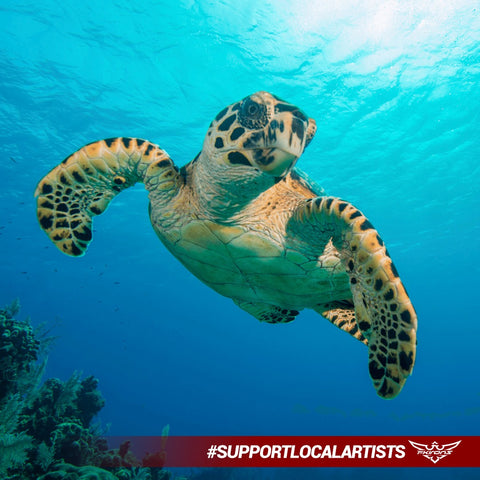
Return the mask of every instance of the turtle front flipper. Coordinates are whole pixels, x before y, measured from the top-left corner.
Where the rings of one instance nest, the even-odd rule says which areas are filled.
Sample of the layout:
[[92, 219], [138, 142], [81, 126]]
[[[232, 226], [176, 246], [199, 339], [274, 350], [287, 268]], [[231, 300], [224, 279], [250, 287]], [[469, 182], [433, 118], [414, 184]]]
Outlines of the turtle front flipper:
[[38, 219], [41, 226], [55, 245], [64, 253], [74, 256], [80, 256], [84, 254], [92, 238], [92, 218], [102, 213], [117, 194], [138, 182], [143, 182], [148, 191], [155, 190], [166, 195], [175, 190], [180, 180], [178, 171], [166, 152], [148, 141], [132, 138], [119, 137], [95, 142], [85, 146], [68, 157], [41, 180], [36, 189]]
[[369, 372], [378, 395], [384, 398], [393, 398], [400, 392], [407, 378], [411, 373], [415, 362], [417, 318], [411, 302], [380, 236], [363, 214], [351, 204], [334, 197], [320, 197], [308, 200], [297, 209], [290, 222], [287, 232], [306, 241], [313, 247], [318, 244], [320, 249], [331, 239], [340, 256], [349, 278], [355, 310], [356, 321], [361, 332], [368, 339], [369, 357]]
[[368, 344], [367, 340], [360, 330], [356, 321], [353, 302], [349, 301], [340, 301], [338, 302], [331, 302], [328, 304], [321, 304], [314, 308], [315, 311], [319, 313], [333, 324], [342, 330], [348, 333], [363, 343]]

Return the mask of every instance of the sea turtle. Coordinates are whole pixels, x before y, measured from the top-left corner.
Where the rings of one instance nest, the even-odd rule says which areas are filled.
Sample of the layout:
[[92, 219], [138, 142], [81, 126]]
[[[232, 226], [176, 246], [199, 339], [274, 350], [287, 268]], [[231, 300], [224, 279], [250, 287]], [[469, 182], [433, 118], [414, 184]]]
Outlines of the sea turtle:
[[316, 132], [316, 123], [298, 108], [262, 90], [223, 109], [210, 124], [200, 153], [189, 163], [179, 169], [164, 150], [146, 140], [122, 137], [102, 140], [86, 145], [68, 157], [41, 180], [36, 190], [39, 223], [56, 246], [64, 253], [74, 256], [83, 256], [92, 237], [92, 218], [102, 213], [117, 194], [138, 182], [143, 182], [149, 193], [149, 215], [155, 232], [170, 252], [192, 273], [218, 293], [230, 298], [241, 308], [261, 321], [272, 323], [289, 323], [305, 308], [313, 309], [338, 327], [367, 345], [369, 350], [369, 372], [379, 397], [392, 398], [399, 394], [415, 362], [417, 317], [409, 298], [380, 236], [364, 215], [350, 203], [325, 194], [294, 166]]

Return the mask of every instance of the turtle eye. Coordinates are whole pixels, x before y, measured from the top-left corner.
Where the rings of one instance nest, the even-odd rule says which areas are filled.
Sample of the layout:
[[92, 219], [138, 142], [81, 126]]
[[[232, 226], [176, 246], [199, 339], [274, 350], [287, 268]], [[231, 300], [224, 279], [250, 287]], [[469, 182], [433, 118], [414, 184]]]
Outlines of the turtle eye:
[[251, 99], [251, 97], [247, 97], [242, 103], [240, 110], [238, 115], [240, 124], [246, 128], [255, 129], [263, 128], [267, 122], [267, 110], [265, 105], [258, 103]]
[[249, 116], [254, 116], [257, 114], [259, 110], [259, 105], [254, 102], [249, 102], [247, 107], [247, 111]]
[[241, 112], [244, 116], [249, 117], [254, 117], [251, 119], [257, 118], [260, 116], [261, 112], [261, 106], [250, 98], [247, 98], [243, 103], [241, 108]]

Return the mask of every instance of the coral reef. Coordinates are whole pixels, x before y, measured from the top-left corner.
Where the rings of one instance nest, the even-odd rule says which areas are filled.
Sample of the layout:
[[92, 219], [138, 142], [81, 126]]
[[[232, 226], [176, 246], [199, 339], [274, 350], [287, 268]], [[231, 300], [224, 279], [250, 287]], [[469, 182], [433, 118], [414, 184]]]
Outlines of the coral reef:
[[43, 444], [52, 451], [54, 461], [63, 460], [74, 465], [85, 465], [94, 461], [97, 453], [97, 436], [90, 428], [90, 421], [100, 410], [104, 406], [104, 401], [97, 389], [98, 381], [92, 377], [81, 380], [79, 375], [75, 373], [68, 381], [62, 382], [57, 379], [48, 379], [42, 386], [33, 400], [24, 408], [20, 417], [21, 428], [39, 444]]
[[46, 344], [50, 342], [50, 338], [38, 336], [28, 320], [20, 321], [14, 318], [19, 309], [18, 301], [0, 311], [0, 391], [0, 474], [5, 478], [36, 478], [47, 471], [54, 462], [64, 461], [80, 466], [95, 460], [97, 436], [89, 427], [92, 419], [104, 405], [104, 401], [97, 389], [98, 381], [92, 377], [81, 380], [80, 375], [74, 374], [66, 383], [56, 379], [49, 379], [39, 388], [46, 361], [44, 357]]
[[66, 382], [52, 377], [41, 384], [46, 362], [46, 356], [53, 339], [40, 329], [34, 329], [28, 319], [23, 321], [15, 319], [21, 305], [16, 301], [0, 310], [0, 479], [5, 480], [26, 480], [30, 479], [47, 480], [173, 480], [170, 473], [160, 468], [140, 468], [146, 464], [136, 458], [129, 449], [131, 443], [125, 442], [117, 449], [108, 449], [107, 442], [91, 425], [93, 419], [106, 403], [98, 389], [98, 380], [91, 376], [82, 379], [80, 373], [74, 373]]
[[73, 480], [117, 480], [117, 477], [108, 471], [92, 466], [77, 467], [73, 465], [63, 463], [57, 465], [48, 473], [39, 477], [38, 480], [60, 480], [64, 479]]
[[98, 456], [98, 465], [104, 468], [109, 469], [121, 467], [128, 467], [126, 468], [139, 467], [142, 463], [135, 456], [130, 450], [130, 441], [125, 441], [120, 445], [118, 449], [113, 449], [107, 450]]
[[23, 431], [18, 431], [20, 411], [25, 402], [26, 392], [36, 370], [31, 365], [36, 361], [39, 348], [39, 343], [35, 338], [33, 330], [28, 321], [18, 323], [14, 318], [19, 309], [19, 304], [16, 300], [10, 305], [0, 310], [0, 460], [0, 475], [6, 476], [7, 470], [20, 468], [27, 460], [29, 450], [33, 445], [33, 438]]
[[18, 380], [26, 376], [31, 372], [32, 364], [37, 361], [40, 342], [35, 337], [34, 330], [28, 321], [18, 321], [14, 318], [20, 307], [18, 300], [10, 305], [0, 310], [0, 370], [1, 374], [0, 381], [0, 405], [6, 401], [9, 396], [19, 393], [24, 393], [19, 391], [22, 385]]

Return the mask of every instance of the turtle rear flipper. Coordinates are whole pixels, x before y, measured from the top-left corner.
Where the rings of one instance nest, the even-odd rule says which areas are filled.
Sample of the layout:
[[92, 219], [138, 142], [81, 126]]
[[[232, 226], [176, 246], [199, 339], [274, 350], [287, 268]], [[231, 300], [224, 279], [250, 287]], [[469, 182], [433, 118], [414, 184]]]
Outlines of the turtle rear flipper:
[[80, 256], [84, 254], [92, 238], [92, 218], [102, 213], [117, 194], [138, 182], [144, 182], [147, 190], [158, 189], [166, 193], [175, 189], [179, 178], [176, 168], [166, 152], [148, 141], [132, 138], [119, 137], [95, 142], [85, 146], [65, 159], [39, 182], [35, 192], [37, 199], [37, 214], [40, 225], [55, 245], [64, 253], [74, 256]]
[[298, 310], [288, 309], [264, 303], [258, 303], [236, 300], [233, 301], [241, 308], [262, 322], [274, 324], [281, 323], [288, 323], [293, 321], [300, 312]]
[[400, 392], [406, 380], [411, 373], [415, 362], [416, 342], [417, 316], [396, 269], [378, 233], [362, 213], [352, 205], [335, 197], [318, 197], [307, 201], [298, 207], [287, 227], [287, 233], [312, 245], [317, 245], [320, 253], [330, 239], [340, 254], [341, 260], [349, 277], [355, 312], [356, 322], [360, 331], [368, 341], [369, 355], [369, 373], [379, 396], [386, 398], [394, 398]]

